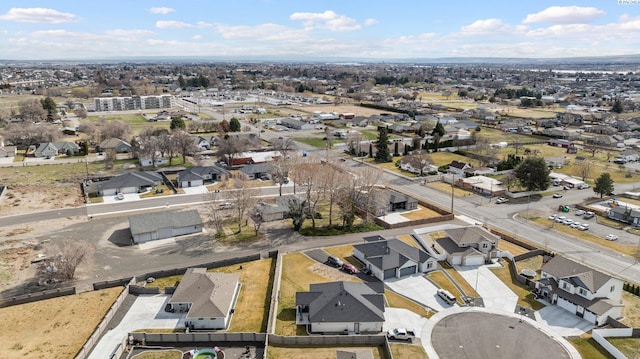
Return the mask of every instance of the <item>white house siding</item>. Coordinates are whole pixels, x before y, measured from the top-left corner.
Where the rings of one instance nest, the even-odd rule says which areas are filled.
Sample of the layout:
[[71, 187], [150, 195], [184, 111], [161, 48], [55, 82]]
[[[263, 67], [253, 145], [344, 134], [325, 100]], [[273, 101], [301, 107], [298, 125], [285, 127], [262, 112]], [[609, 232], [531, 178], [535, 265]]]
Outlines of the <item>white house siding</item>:
[[464, 266], [476, 266], [484, 264], [484, 256], [479, 255], [473, 256], [470, 255], [465, 257], [462, 261]]
[[180, 187], [182, 188], [186, 188], [200, 186], [204, 185], [203, 180], [196, 180], [194, 181], [181, 181], [180, 183]]
[[458, 255], [454, 256], [449, 255], [449, 257], [447, 261], [452, 265], [461, 265], [462, 261], [462, 257]]
[[106, 189], [102, 191], [102, 196], [113, 196], [117, 194], [119, 192], [125, 194], [138, 193], [138, 188], [136, 187], [123, 187], [125, 188], [115, 189]]
[[577, 309], [576, 305], [568, 301], [561, 297], [558, 297], [557, 305], [562, 308], [574, 314], [576, 313]]
[[[421, 273], [425, 273], [436, 269], [437, 265], [437, 261], [435, 259], [431, 258], [425, 262], [420, 264], [419, 267], [419, 269]], [[429, 264], [431, 263], [431, 265], [429, 268]]]
[[172, 235], [170, 236], [177, 236], [195, 233], [203, 231], [202, 230], [202, 226], [200, 225], [197, 225], [193, 226], [183, 227], [177, 228], [173, 228]]
[[592, 323], [596, 324], [597, 320], [597, 316], [593, 313], [589, 311], [585, 310], [584, 314], [583, 319]]
[[153, 239], [150, 231], [147, 233], [141, 233], [133, 236], [133, 239], [134, 243], [143, 243], [149, 241], [150, 241]]
[[[345, 331], [350, 332], [355, 332], [356, 323], [352, 322], [338, 322], [334, 323], [311, 323], [311, 332], [316, 333], [341, 333]], [[372, 322], [368, 323], [359, 323], [359, 332], [375, 332], [377, 333], [382, 331], [383, 326], [383, 322]]]

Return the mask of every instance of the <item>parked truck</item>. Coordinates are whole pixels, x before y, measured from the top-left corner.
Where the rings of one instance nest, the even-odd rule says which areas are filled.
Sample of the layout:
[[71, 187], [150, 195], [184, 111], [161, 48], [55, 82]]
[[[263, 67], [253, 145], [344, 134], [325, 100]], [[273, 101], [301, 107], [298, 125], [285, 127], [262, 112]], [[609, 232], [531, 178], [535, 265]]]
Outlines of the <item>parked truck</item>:
[[405, 328], [394, 328], [396, 329], [389, 330], [387, 333], [387, 338], [390, 340], [404, 340], [410, 342], [412, 342], [415, 337], [415, 334], [413, 330], [409, 330]]

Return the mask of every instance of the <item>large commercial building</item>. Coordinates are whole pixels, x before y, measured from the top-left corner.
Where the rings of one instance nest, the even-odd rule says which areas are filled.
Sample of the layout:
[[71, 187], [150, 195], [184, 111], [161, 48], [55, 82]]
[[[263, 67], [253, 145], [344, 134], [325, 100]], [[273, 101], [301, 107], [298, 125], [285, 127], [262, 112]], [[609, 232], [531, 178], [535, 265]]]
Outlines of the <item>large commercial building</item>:
[[112, 111], [135, 110], [155, 109], [172, 107], [174, 101], [174, 97], [170, 95], [162, 95], [158, 96], [141, 96], [119, 97], [102, 97], [94, 99], [95, 107], [95, 111]]

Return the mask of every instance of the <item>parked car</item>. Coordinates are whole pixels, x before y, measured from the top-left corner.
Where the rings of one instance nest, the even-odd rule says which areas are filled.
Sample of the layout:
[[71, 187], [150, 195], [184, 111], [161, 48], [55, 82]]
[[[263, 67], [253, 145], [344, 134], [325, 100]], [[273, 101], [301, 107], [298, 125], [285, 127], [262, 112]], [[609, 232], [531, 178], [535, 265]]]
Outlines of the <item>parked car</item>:
[[219, 209], [232, 209], [234, 207], [232, 203], [226, 202], [227, 203], [223, 203], [219, 205]]
[[500, 204], [507, 203], [509, 200], [507, 198], [503, 197], [500, 197], [496, 199], [496, 204]]
[[590, 211], [589, 211], [585, 212], [585, 213], [583, 217], [585, 219], [589, 219], [594, 217], [595, 215], [595, 213]]
[[387, 333], [387, 338], [391, 340], [405, 340], [409, 342], [413, 342], [412, 341], [415, 336], [415, 332], [413, 330], [409, 330], [404, 328], [398, 328], [390, 330]]
[[344, 262], [337, 257], [335, 256], [328, 256], [327, 261], [328, 264], [338, 268], [343, 266]]
[[566, 219], [561, 222], [565, 225], [571, 225], [573, 222], [574, 221], [570, 219]]
[[437, 291], [437, 295], [447, 303], [451, 305], [453, 305], [456, 301], [456, 297], [446, 290], [444, 289], [438, 289]]
[[589, 224], [584, 223], [582, 224], [578, 227], [577, 228], [578, 230], [585, 231], [590, 229]]
[[581, 184], [576, 188], [581, 189], [586, 189], [590, 188], [590, 185], [589, 185], [585, 183]]
[[117, 193], [116, 195], [116, 199], [119, 200], [124, 200], [124, 198], [125, 198], [123, 193]]
[[609, 234], [604, 238], [607, 240], [614, 241], [618, 239], [618, 236], [613, 234]]
[[585, 211], [580, 209], [576, 211], [575, 215], [577, 216], [581, 216], [585, 214]]
[[563, 186], [563, 190], [569, 190], [572, 188], [568, 186]]
[[555, 220], [557, 216], [556, 214], [552, 214], [548, 216], [548, 219], [551, 220]]
[[575, 222], [571, 224], [570, 225], [571, 228], [575, 228], [577, 229], [580, 225], [581, 227], [581, 223], [579, 222]]
[[566, 221], [566, 217], [564, 216], [559, 216], [555, 218], [555, 221], [558, 223], [562, 223], [565, 219]]
[[554, 193], [552, 197], [555, 198], [561, 198], [564, 196], [560, 193]]
[[350, 263], [346, 263], [346, 262], [342, 264], [342, 269], [346, 272], [350, 274], [357, 274], [358, 272], [357, 268], [353, 265]]

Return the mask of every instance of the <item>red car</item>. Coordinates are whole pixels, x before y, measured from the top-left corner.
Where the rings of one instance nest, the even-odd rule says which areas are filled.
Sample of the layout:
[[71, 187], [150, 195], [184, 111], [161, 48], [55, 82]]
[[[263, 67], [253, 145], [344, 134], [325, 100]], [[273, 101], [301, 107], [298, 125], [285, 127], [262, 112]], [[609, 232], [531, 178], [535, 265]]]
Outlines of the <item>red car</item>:
[[349, 263], [343, 263], [342, 268], [344, 271], [350, 274], [354, 274], [358, 273], [358, 271], [355, 266]]

